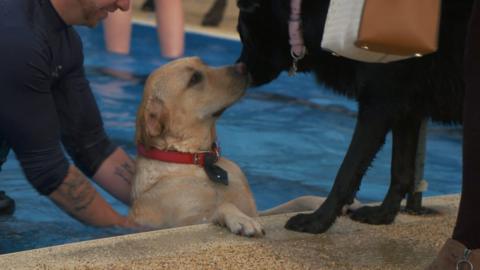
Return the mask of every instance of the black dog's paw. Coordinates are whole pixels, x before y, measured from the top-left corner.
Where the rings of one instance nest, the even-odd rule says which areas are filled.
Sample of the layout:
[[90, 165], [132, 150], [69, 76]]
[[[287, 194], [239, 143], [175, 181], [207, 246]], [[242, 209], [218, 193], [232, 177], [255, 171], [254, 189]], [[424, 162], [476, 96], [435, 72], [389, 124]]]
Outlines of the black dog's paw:
[[314, 213], [312, 214], [299, 214], [293, 217], [288, 220], [285, 226], [286, 229], [301, 232], [316, 234], [322, 233], [328, 230], [328, 229], [333, 223], [335, 219], [335, 214], [332, 219], [330, 218], [325, 220], [322, 216]]
[[393, 222], [398, 211], [387, 211], [384, 207], [378, 206], [365, 206], [358, 209], [350, 214], [350, 218], [356, 221], [369, 224], [379, 225], [386, 224], [390, 224]]

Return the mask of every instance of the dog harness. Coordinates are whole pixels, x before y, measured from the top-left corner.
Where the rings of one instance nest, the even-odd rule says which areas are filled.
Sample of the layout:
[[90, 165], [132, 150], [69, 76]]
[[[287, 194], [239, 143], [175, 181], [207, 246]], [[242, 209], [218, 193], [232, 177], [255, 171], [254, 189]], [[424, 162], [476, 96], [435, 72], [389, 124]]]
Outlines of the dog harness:
[[211, 151], [191, 153], [175, 151], [168, 151], [152, 148], [147, 150], [143, 144], [137, 144], [137, 150], [138, 154], [147, 158], [171, 163], [188, 164], [197, 165], [203, 168], [211, 181], [218, 183], [228, 185], [228, 173], [216, 164], [220, 156], [220, 150], [217, 143], [213, 143]]

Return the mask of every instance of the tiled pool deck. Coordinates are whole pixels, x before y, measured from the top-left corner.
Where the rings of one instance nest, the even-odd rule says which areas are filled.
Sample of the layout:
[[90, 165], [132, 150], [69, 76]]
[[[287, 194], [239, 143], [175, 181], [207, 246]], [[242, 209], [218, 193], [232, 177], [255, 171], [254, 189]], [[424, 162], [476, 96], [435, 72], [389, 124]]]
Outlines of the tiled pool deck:
[[[424, 198], [424, 206], [438, 210], [439, 214], [428, 216], [415, 216], [400, 214], [392, 225], [384, 226], [367, 225], [354, 222], [344, 217], [339, 218], [329, 231], [320, 235], [301, 234], [285, 230], [283, 226], [290, 215], [282, 215], [260, 218], [268, 234], [263, 238], [246, 238], [233, 235], [225, 229], [212, 225], [201, 225], [127, 235], [2, 255], [0, 255], [0, 269], [147, 269], [333, 269], [424, 269], [436, 254], [445, 239], [450, 236], [455, 220], [459, 199], [458, 195]], [[224, 19], [218, 28], [207, 28], [199, 26], [202, 16], [214, 0], [184, 0], [187, 28], [190, 30], [207, 32], [235, 38], [236, 12], [235, 1], [229, 0]], [[152, 24], [154, 14], [137, 11], [143, 0], [134, 0], [135, 20]]]

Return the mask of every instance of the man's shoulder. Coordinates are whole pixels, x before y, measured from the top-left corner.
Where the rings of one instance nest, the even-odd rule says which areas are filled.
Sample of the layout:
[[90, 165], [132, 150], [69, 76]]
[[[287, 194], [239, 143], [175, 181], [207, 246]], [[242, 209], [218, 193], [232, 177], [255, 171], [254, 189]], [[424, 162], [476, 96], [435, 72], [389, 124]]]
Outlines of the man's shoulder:
[[39, 36], [38, 31], [38, 27], [36, 27], [36, 21], [38, 18], [36, 2], [39, 1], [24, 0], [6, 1], [0, 0], [0, 35], [2, 38], [3, 45], [16, 47], [20, 50], [25, 48], [20, 45], [26, 42], [34, 43], [40, 40], [35, 36]]
[[0, 3], [0, 28], [5, 27], [19, 26], [20, 27], [29, 27], [33, 24], [33, 20], [37, 17], [35, 14], [38, 8], [38, 1], [24, 0], [17, 0], [13, 1], [5, 0], [7, 1], [2, 0]]

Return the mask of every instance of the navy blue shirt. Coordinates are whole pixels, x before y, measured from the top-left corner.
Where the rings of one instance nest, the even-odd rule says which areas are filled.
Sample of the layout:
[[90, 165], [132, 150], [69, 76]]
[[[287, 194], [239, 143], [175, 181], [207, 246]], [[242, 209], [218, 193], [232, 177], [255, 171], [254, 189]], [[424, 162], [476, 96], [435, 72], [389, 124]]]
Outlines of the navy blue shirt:
[[66, 25], [48, 0], [0, 0], [0, 137], [4, 136], [15, 153], [27, 178], [40, 193], [48, 195], [61, 184], [67, 173], [69, 163], [64, 154], [62, 144], [77, 165], [87, 176], [92, 176], [101, 164], [115, 149], [105, 134], [98, 109], [83, 69], [83, 56], [81, 40], [73, 27]]

